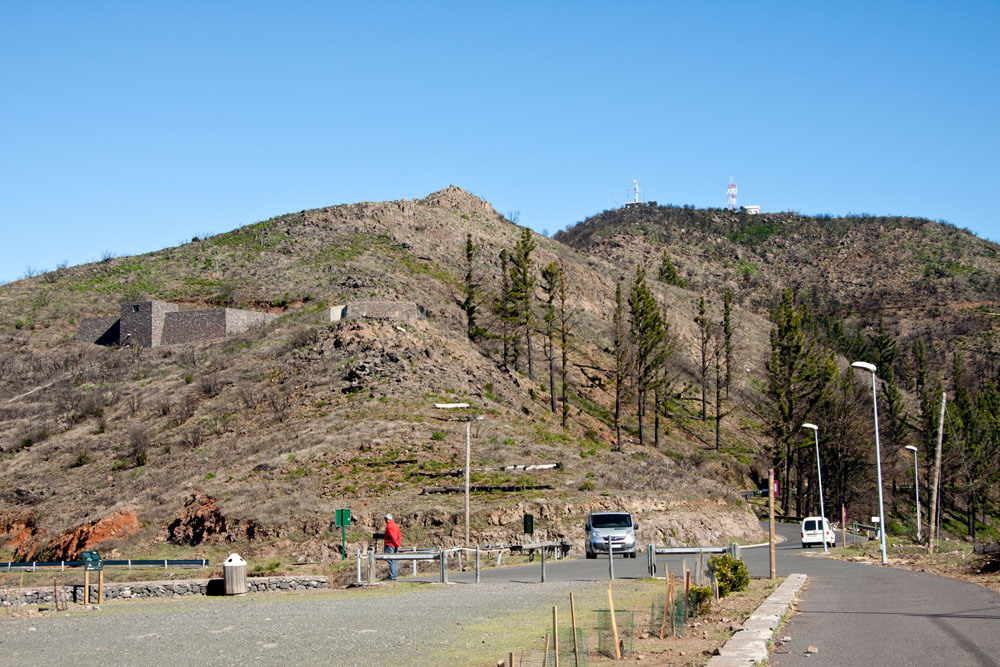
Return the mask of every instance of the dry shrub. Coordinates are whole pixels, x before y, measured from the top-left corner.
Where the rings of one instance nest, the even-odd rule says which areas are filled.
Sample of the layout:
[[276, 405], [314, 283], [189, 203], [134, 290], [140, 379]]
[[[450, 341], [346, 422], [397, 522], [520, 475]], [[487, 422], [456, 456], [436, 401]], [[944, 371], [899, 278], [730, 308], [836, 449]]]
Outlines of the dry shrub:
[[194, 424], [184, 435], [182, 443], [183, 444], [191, 448], [199, 448], [205, 439], [206, 434], [200, 424]]
[[13, 451], [18, 451], [22, 449], [30, 447], [47, 439], [52, 433], [51, 426], [47, 423], [29, 425], [18, 434]]
[[217, 395], [221, 388], [221, 383], [217, 374], [215, 373], [204, 373], [199, 379], [197, 387], [199, 392], [206, 397], [213, 397]]
[[315, 327], [308, 326], [298, 328], [292, 331], [289, 337], [288, 342], [290, 349], [298, 349], [313, 345], [317, 340], [318, 333]]
[[260, 403], [261, 397], [259, 392], [257, 392], [253, 386], [248, 384], [244, 384], [239, 387], [238, 392], [239, 398], [246, 409], [254, 412]]
[[174, 426], [179, 426], [184, 424], [194, 415], [196, 407], [196, 402], [192, 396], [186, 394], [171, 410], [172, 415], [171, 424]]
[[138, 468], [147, 464], [148, 458], [148, 454], [151, 443], [148, 431], [141, 427], [135, 427], [130, 431], [129, 438], [131, 449], [131, 457]]
[[291, 406], [291, 399], [288, 395], [276, 390], [268, 393], [268, 403], [277, 420], [282, 423], [288, 417]]

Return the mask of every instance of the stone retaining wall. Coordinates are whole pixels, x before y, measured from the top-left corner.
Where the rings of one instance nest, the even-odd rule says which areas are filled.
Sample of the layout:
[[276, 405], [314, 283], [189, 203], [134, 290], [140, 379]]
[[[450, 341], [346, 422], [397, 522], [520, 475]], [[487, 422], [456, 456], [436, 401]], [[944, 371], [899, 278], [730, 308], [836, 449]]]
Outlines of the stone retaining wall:
[[421, 306], [413, 302], [381, 301], [360, 301], [331, 307], [329, 311], [331, 323], [347, 319], [383, 319], [412, 322], [426, 318], [426, 310]]
[[[222, 579], [195, 579], [187, 580], [115, 583], [105, 583], [104, 590], [104, 600], [169, 598], [196, 595], [224, 595], [224, 583]], [[325, 576], [299, 576], [295, 577], [247, 577], [248, 592], [275, 592], [327, 588], [329, 579]], [[35, 605], [44, 604], [54, 604], [54, 588], [50, 587], [24, 588], [21, 593], [21, 604]], [[57, 586], [60, 601], [84, 603], [84, 585]], [[14, 606], [17, 598], [17, 589], [0, 589], [0, 607]], [[90, 594], [91, 603], [97, 603], [97, 585], [92, 583]]]
[[77, 333], [74, 339], [78, 341], [92, 343], [105, 346], [117, 345], [120, 337], [119, 330], [120, 316], [108, 316], [90, 317], [82, 319]]

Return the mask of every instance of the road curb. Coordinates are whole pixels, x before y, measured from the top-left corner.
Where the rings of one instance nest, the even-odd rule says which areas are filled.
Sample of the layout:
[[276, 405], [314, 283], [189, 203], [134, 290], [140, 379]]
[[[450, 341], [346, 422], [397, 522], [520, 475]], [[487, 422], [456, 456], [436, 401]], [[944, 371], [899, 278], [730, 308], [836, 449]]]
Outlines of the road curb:
[[720, 650], [719, 655], [712, 657], [707, 663], [707, 667], [746, 667], [759, 664], [769, 657], [769, 644], [782, 620], [807, 578], [805, 574], [790, 574], [743, 624], [743, 629], [735, 633]]

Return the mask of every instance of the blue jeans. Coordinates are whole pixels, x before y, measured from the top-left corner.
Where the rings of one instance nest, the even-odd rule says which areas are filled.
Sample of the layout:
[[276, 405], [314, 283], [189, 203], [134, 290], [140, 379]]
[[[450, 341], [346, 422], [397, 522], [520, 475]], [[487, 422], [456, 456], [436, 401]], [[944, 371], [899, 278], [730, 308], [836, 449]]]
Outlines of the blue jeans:
[[[394, 560], [388, 561], [389, 573], [389, 580], [397, 580], [398, 576], [398, 561]], [[385, 548], [385, 554], [393, 554], [398, 552], [398, 548], [386, 545]]]

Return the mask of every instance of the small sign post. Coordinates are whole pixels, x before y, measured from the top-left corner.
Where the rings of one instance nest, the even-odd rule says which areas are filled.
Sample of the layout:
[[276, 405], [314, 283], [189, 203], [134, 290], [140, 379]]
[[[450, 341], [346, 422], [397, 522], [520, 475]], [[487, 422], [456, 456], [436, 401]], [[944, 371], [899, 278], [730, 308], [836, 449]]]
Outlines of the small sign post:
[[84, 561], [85, 567], [85, 585], [84, 598], [85, 604], [90, 604], [90, 572], [95, 571], [99, 573], [98, 580], [98, 604], [102, 604], [103, 594], [103, 561], [98, 551], [85, 551], [80, 553]]
[[351, 509], [337, 509], [335, 515], [335, 526], [341, 527], [342, 533], [342, 560], [346, 559], [346, 527], [350, 525], [351, 515]]

